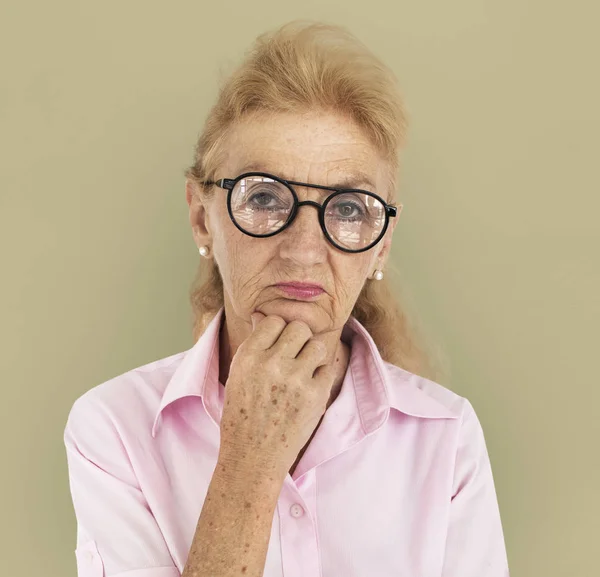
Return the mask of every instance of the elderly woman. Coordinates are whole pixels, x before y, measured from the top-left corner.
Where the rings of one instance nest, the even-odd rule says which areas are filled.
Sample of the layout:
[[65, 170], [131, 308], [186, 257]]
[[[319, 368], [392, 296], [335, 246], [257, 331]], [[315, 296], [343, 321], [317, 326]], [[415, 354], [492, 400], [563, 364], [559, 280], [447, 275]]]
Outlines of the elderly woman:
[[194, 163], [186, 172], [186, 195], [193, 235], [202, 259], [199, 281], [191, 295], [196, 319], [193, 348], [124, 373], [90, 390], [73, 404], [65, 431], [71, 489], [78, 525], [76, 554], [79, 577], [401, 577], [507, 577], [508, 571], [502, 530], [492, 474], [481, 427], [470, 402], [417, 372], [426, 366], [383, 275], [402, 205], [396, 202], [396, 176], [406, 125], [401, 98], [392, 73], [350, 34], [336, 27], [293, 23], [260, 38], [241, 66], [225, 83], [197, 144]]

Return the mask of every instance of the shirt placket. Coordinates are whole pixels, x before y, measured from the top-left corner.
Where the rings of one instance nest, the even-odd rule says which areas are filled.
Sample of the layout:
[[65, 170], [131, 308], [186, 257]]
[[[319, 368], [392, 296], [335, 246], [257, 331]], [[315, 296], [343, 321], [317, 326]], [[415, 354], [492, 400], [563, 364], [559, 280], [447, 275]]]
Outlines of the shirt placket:
[[304, 474], [296, 482], [288, 475], [281, 491], [277, 506], [279, 518], [281, 551], [283, 573], [283, 577], [321, 577], [321, 569], [316, 517], [316, 496], [315, 469]]

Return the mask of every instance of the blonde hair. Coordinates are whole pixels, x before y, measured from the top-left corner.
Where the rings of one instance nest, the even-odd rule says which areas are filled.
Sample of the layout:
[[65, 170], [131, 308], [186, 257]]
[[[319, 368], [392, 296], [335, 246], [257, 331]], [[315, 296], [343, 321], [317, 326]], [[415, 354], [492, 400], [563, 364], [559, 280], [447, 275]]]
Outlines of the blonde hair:
[[[396, 181], [399, 165], [399, 152], [405, 143], [407, 121], [403, 101], [393, 73], [357, 39], [344, 28], [326, 24], [295, 21], [258, 37], [245, 59], [222, 86], [216, 103], [210, 111], [195, 148], [194, 163], [184, 171], [205, 201], [213, 197], [213, 188], [202, 183], [214, 180], [223, 158], [222, 143], [236, 122], [253, 114], [298, 113], [317, 110], [330, 112], [350, 118], [360, 127], [382, 155], [389, 167], [390, 202], [395, 199]], [[388, 279], [367, 280], [351, 313], [367, 330], [374, 340], [383, 359], [408, 371], [435, 380], [439, 378], [436, 363], [426, 350], [418, 330], [409, 320], [407, 312], [399, 306]], [[212, 318], [224, 304], [222, 279], [214, 259], [208, 259], [200, 265], [190, 296], [193, 313], [193, 333], [195, 341], [199, 338]]]

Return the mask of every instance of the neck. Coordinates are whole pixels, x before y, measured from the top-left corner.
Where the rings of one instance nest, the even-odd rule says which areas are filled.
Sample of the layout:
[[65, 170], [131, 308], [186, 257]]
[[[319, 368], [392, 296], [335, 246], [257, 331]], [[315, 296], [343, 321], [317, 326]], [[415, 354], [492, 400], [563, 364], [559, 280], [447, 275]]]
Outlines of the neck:
[[[328, 350], [326, 362], [334, 366], [336, 375], [331, 390], [330, 396], [327, 405], [327, 410], [339, 394], [347, 369], [350, 357], [350, 346], [341, 340], [341, 330], [336, 333], [327, 333], [326, 338], [321, 339], [326, 343]], [[231, 361], [241, 343], [250, 333], [248, 333], [247, 323], [243, 323], [244, 332], [241, 326], [237, 330], [233, 330], [228, 321], [228, 317], [225, 314], [225, 319], [221, 326], [219, 336], [219, 380], [225, 387], [228, 378]], [[245, 335], [241, 339], [237, 339], [232, 335], [240, 335], [239, 329], [242, 329], [241, 334]]]

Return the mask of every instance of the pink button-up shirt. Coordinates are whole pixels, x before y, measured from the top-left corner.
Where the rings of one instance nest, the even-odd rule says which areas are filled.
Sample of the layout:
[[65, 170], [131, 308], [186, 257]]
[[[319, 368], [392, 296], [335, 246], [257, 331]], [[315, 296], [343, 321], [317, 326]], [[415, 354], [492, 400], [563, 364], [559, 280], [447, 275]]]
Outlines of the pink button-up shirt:
[[[350, 363], [339, 395], [332, 404], [292, 476], [288, 474], [281, 489], [273, 521], [263, 577], [507, 577], [508, 571], [502, 528], [490, 464], [481, 426], [469, 401], [442, 386], [383, 361], [368, 331], [352, 316], [343, 328], [342, 339], [351, 346]], [[193, 348], [135, 369], [94, 387], [75, 401], [66, 424], [65, 439], [72, 497], [78, 525], [76, 556], [79, 577], [179, 577], [183, 570], [219, 453], [220, 425], [225, 388], [219, 381], [219, 330], [225, 312], [221, 309]]]

